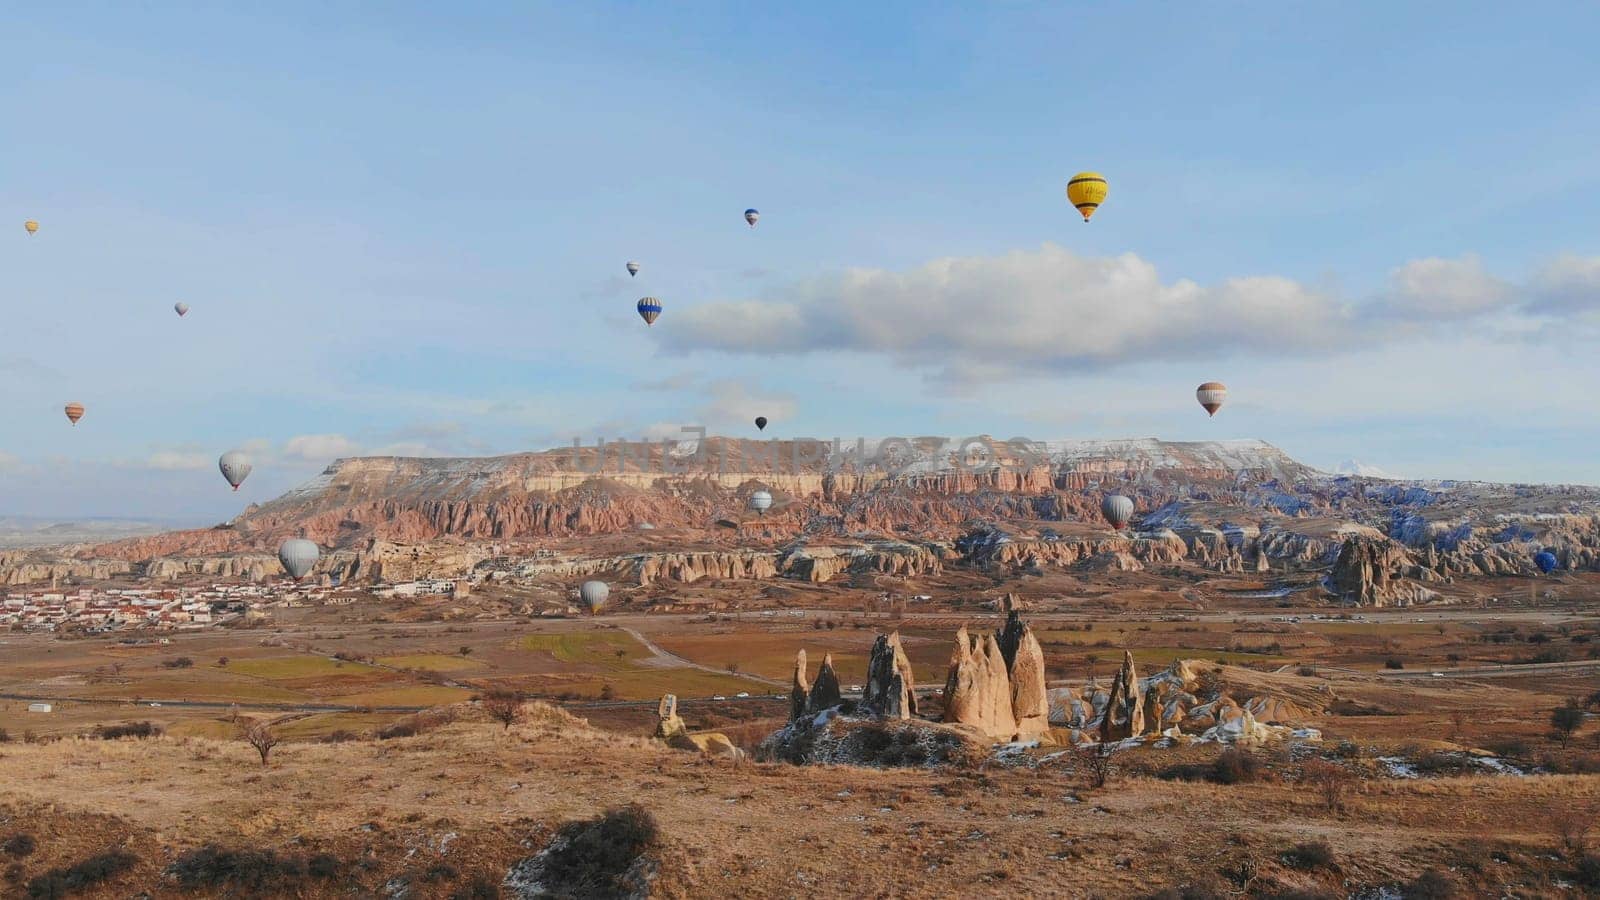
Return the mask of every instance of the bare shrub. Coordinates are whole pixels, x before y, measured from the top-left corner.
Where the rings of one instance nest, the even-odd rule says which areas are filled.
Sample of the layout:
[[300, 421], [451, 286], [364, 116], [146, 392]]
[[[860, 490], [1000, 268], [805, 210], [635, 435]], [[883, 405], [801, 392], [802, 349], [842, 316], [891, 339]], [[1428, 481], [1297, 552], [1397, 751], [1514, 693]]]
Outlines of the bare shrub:
[[161, 725], [148, 721], [138, 721], [99, 726], [94, 732], [94, 736], [103, 740], [112, 740], [128, 737], [142, 739], [161, 735], [164, 731]]
[[260, 756], [262, 766], [266, 767], [269, 763], [269, 755], [279, 742], [270, 725], [264, 722], [251, 722], [243, 727], [243, 738]]
[[1089, 745], [1079, 749], [1076, 755], [1087, 786], [1091, 788], [1102, 788], [1111, 780], [1115, 773], [1115, 767], [1112, 760], [1114, 749], [1110, 744], [1101, 743]]
[[1419, 875], [1404, 887], [1403, 896], [1408, 900], [1453, 900], [1463, 895], [1455, 879], [1444, 871], [1434, 868], [1430, 868]]
[[1263, 768], [1259, 759], [1248, 751], [1237, 748], [1225, 749], [1212, 766], [1211, 779], [1217, 783], [1227, 785], [1256, 781], [1260, 779]]
[[520, 693], [509, 690], [494, 690], [485, 694], [480, 705], [490, 717], [499, 722], [508, 730], [520, 717], [524, 700]]
[[651, 857], [660, 849], [661, 839], [658, 825], [651, 812], [636, 804], [608, 810], [597, 819], [568, 823], [558, 830], [542, 860], [542, 885], [556, 896], [628, 896], [638, 889], [634, 881], [636, 862]]
[[231, 849], [207, 845], [182, 853], [167, 871], [182, 887], [194, 890], [213, 888], [228, 888], [230, 893], [239, 892], [247, 896], [275, 896], [299, 893], [298, 887], [309, 875], [329, 879], [338, 873], [340, 861], [330, 854], [318, 854], [309, 861], [300, 856], [282, 855], [271, 849]]
[[1284, 856], [1285, 863], [1296, 869], [1307, 870], [1332, 867], [1335, 862], [1335, 855], [1331, 846], [1324, 841], [1299, 843]]
[[1349, 795], [1355, 787], [1357, 779], [1355, 774], [1341, 765], [1316, 758], [1306, 761], [1302, 771], [1302, 780], [1312, 787], [1327, 811], [1337, 813], [1343, 811]]
[[19, 858], [31, 855], [37, 849], [37, 844], [32, 834], [22, 833], [16, 833], [7, 837], [4, 841], [0, 841], [0, 851], [10, 856]]

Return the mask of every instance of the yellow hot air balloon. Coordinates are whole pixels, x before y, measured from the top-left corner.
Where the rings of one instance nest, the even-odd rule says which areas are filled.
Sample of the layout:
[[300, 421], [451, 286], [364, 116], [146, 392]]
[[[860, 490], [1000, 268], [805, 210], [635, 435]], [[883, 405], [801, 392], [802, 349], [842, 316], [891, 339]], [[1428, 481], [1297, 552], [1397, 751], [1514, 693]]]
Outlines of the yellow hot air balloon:
[[24, 224], [25, 230], [31, 235], [37, 232], [39, 228], [38, 222], [34, 220], [27, 220]]
[[1086, 223], [1107, 196], [1108, 186], [1105, 176], [1092, 172], [1082, 172], [1073, 176], [1069, 182], [1066, 191], [1067, 197], [1082, 215]]

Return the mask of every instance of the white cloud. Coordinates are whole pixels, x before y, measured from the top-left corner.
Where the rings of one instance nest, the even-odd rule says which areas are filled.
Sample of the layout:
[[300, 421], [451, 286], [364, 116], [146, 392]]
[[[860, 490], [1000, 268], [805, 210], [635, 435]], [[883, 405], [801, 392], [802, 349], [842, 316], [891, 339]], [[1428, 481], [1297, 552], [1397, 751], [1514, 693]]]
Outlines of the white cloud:
[[[1001, 256], [938, 259], [904, 272], [860, 268], [790, 286], [765, 299], [708, 303], [678, 312], [678, 326], [660, 334], [668, 352], [710, 350], [741, 354], [799, 354], [834, 350], [882, 355], [899, 365], [933, 373], [950, 382], [990, 381], [1038, 371], [1096, 370], [1157, 359], [1214, 358], [1237, 355], [1270, 358], [1342, 353], [1409, 333], [1383, 327], [1401, 319], [1436, 334], [1441, 326], [1508, 312], [1534, 312], [1528, 292], [1487, 273], [1478, 258], [1412, 260], [1393, 271], [1386, 293], [1359, 303], [1281, 276], [1241, 276], [1205, 286], [1186, 279], [1163, 281], [1152, 264], [1133, 254], [1100, 258], [1080, 256], [1050, 243], [1035, 251], [1017, 251]], [[1553, 286], [1569, 292], [1585, 288], [1600, 307], [1600, 261], [1568, 260], [1543, 276]]]
[[1600, 257], [1582, 257], [1571, 255], [1563, 255], [1553, 260], [1540, 271], [1533, 282], [1537, 297], [1532, 305], [1535, 310], [1554, 312], [1589, 311], [1600, 308]]
[[191, 471], [202, 470], [216, 465], [216, 458], [206, 453], [166, 450], [153, 452], [144, 462], [144, 467], [164, 471]]
[[362, 451], [360, 445], [341, 434], [296, 435], [285, 442], [283, 453], [287, 456], [306, 462], [327, 462], [337, 458], [360, 455]]
[[1489, 312], [1505, 306], [1514, 298], [1514, 291], [1509, 284], [1487, 273], [1476, 256], [1469, 255], [1459, 259], [1426, 258], [1408, 262], [1390, 273], [1391, 292], [1379, 305], [1378, 314], [1424, 318], [1434, 321], [1444, 318], [1462, 318]]

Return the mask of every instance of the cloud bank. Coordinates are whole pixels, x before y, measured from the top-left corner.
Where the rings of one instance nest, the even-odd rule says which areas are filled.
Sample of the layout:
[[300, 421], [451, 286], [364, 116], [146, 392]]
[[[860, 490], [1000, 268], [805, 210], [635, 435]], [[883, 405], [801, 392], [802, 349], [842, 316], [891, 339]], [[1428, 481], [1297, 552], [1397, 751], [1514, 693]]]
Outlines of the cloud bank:
[[1205, 286], [1186, 279], [1163, 281], [1154, 265], [1132, 253], [1111, 257], [1083, 257], [1050, 243], [1035, 251], [1016, 251], [1000, 256], [938, 259], [910, 270], [855, 269], [798, 283], [762, 299], [713, 302], [678, 310], [675, 326], [659, 333], [667, 352], [719, 351], [738, 354], [802, 354], [837, 350], [877, 355], [950, 381], [997, 380], [1026, 372], [1103, 370], [1156, 357], [1164, 359], [1335, 354], [1506, 315], [1535, 317], [1557, 311], [1600, 310], [1600, 260], [1563, 257], [1522, 286], [1488, 273], [1476, 257], [1418, 259], [1396, 268], [1379, 294], [1356, 301], [1279, 276], [1242, 276]]

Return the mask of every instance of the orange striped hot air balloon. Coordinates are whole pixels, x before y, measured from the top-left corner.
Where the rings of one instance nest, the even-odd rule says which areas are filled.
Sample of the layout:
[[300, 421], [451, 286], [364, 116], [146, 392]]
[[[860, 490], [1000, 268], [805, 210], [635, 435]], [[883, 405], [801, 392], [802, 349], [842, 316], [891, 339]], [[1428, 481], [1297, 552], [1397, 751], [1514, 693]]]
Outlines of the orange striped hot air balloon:
[[1228, 391], [1225, 385], [1219, 382], [1205, 382], [1196, 389], [1196, 396], [1198, 401], [1210, 416], [1214, 416], [1226, 400]]
[[85, 408], [81, 403], [75, 402], [70, 402], [65, 405], [64, 410], [66, 416], [73, 425], [75, 426], [85, 413]]

